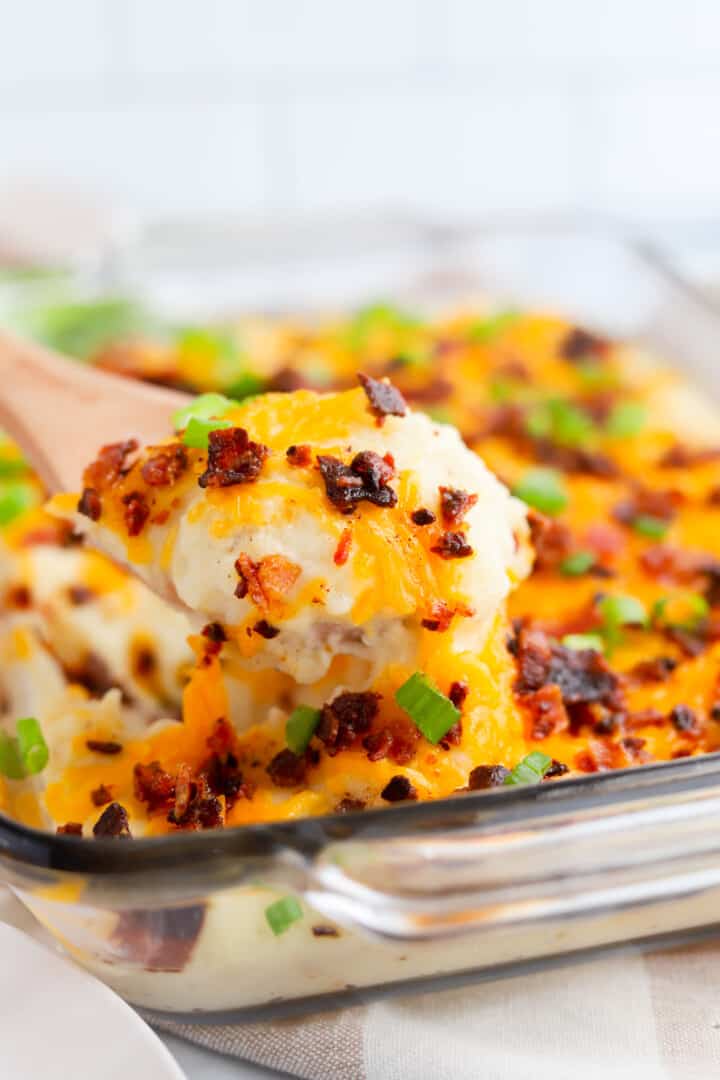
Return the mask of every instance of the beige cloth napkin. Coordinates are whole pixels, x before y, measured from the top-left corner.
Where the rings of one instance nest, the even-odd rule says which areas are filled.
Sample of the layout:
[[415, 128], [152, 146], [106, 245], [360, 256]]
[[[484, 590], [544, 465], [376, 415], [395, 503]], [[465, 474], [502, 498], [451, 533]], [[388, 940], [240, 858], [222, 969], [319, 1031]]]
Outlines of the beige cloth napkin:
[[470, 988], [395, 999], [298, 1020], [215, 1027], [171, 1024], [156, 1025], [205, 1047], [310, 1080], [549, 1080], [712, 1080], [720, 1077], [720, 942], [650, 954], [626, 953], [526, 976], [508, 978]]

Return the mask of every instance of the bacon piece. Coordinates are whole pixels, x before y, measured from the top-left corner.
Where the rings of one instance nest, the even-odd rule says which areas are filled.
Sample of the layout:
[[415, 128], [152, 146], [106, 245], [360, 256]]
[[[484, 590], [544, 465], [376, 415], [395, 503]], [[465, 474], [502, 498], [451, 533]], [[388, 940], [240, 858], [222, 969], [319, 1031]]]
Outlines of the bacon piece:
[[281, 787], [293, 787], [298, 786], [304, 782], [308, 763], [306, 755], [298, 755], [286, 747], [274, 756], [266, 770], [274, 785]]
[[534, 453], [536, 460], [543, 464], [556, 467], [570, 473], [576, 473], [594, 476], [607, 479], [616, 478], [619, 474], [618, 467], [610, 458], [600, 452], [587, 450], [581, 447], [571, 447], [558, 444], [548, 439], [541, 438], [533, 440]]
[[281, 555], [270, 555], [262, 558], [257, 566], [257, 577], [260, 588], [267, 604], [284, 600], [287, 594], [296, 583], [301, 574], [301, 567]]
[[57, 827], [56, 832], [59, 835], [67, 835], [82, 836], [83, 832], [82, 824], [77, 822], [69, 822], [65, 824]]
[[438, 542], [430, 548], [431, 552], [438, 554], [442, 558], [447, 560], [459, 558], [465, 558], [473, 555], [474, 550], [468, 542], [466, 537], [463, 533], [455, 531], [448, 531], [443, 533]]
[[678, 661], [672, 657], [660, 655], [640, 661], [624, 675], [632, 682], [638, 684], [649, 683], [661, 683], [667, 681], [671, 674], [678, 667]]
[[572, 553], [574, 545], [572, 532], [568, 526], [561, 522], [546, 516], [535, 510], [531, 510], [528, 514], [528, 520], [530, 527], [531, 539], [535, 552], [535, 568], [539, 570], [553, 570]]
[[506, 777], [509, 775], [509, 771], [504, 765], [480, 765], [475, 767], [469, 774], [467, 787], [469, 791], [485, 790], [503, 785]]
[[84, 486], [98, 490], [102, 490], [112, 485], [128, 471], [127, 464], [128, 457], [137, 450], [139, 445], [137, 439], [129, 439], [124, 441], [106, 445], [101, 448], [97, 459], [86, 468], [83, 475]]
[[403, 775], [397, 775], [392, 777], [383, 789], [381, 793], [381, 798], [386, 801], [392, 803], [404, 801], [415, 801], [418, 797], [416, 790], [408, 778]]
[[450, 700], [457, 709], [461, 710], [468, 695], [469, 691], [469, 684], [464, 680], [460, 681], [454, 681], [449, 688], [448, 696]]
[[565, 764], [555, 759], [553, 759], [550, 766], [543, 776], [543, 781], [551, 780], [569, 773], [569, 767]]
[[426, 508], [420, 508], [412, 512], [411, 519], [417, 526], [423, 527], [434, 523], [436, 519], [436, 515]]
[[116, 755], [122, 752], [122, 744], [114, 741], [104, 740], [86, 739], [86, 746], [90, 751], [106, 755]]
[[436, 376], [421, 384], [406, 389], [407, 398], [416, 403], [424, 405], [437, 404], [447, 400], [452, 394], [454, 388], [453, 383], [447, 379]]
[[101, 517], [102, 509], [102, 501], [96, 489], [89, 487], [85, 487], [82, 492], [77, 505], [77, 511], [91, 520], [96, 522]]
[[193, 831], [224, 827], [225, 817], [221, 800], [209, 791], [205, 778], [201, 776], [191, 786], [191, 797], [181, 817], [177, 817], [174, 808], [168, 813], [167, 820], [183, 829]]
[[372, 411], [378, 419], [379, 423], [383, 422], [386, 416], [391, 415], [401, 417], [405, 416], [407, 411], [407, 404], [401, 392], [387, 379], [377, 380], [367, 375], [359, 373], [358, 378], [368, 399]]
[[668, 490], [659, 491], [650, 489], [642, 485], [636, 485], [630, 497], [619, 502], [613, 509], [613, 515], [618, 522], [630, 526], [639, 516], [649, 516], [665, 522], [672, 521], [683, 498], [679, 492]]
[[345, 528], [342, 533], [340, 539], [333, 555], [333, 560], [336, 566], [344, 565], [348, 559], [352, 542], [352, 533], [349, 528]]
[[253, 482], [257, 480], [269, 452], [268, 448], [262, 444], [251, 441], [246, 430], [242, 428], [233, 427], [211, 431], [209, 435], [207, 470], [198, 478], [198, 483], [202, 488], [231, 486], [237, 484]]
[[96, 807], [100, 807], [112, 802], [113, 797], [111, 789], [104, 784], [100, 784], [97, 788], [92, 791], [90, 796], [93, 803]]
[[550, 684], [558, 685], [565, 707], [584, 705], [598, 702], [612, 709], [619, 706], [619, 680], [602, 656], [593, 650], [571, 650], [550, 642], [543, 631], [528, 627], [521, 627], [516, 643], [518, 666], [518, 676], [515, 686], [516, 692], [521, 695], [531, 694]]
[[478, 501], [478, 496], [459, 489], [439, 486], [441, 513], [443, 521], [446, 525], [455, 525], [462, 521], [467, 513]]
[[270, 640], [278, 636], [280, 632], [279, 628], [271, 624], [267, 620], [263, 619], [255, 623], [253, 627], [254, 632], [265, 639]]
[[720, 459], [720, 447], [700, 448], [695, 448], [676, 443], [661, 456], [658, 462], [659, 467], [678, 468], [687, 468], [699, 464], [703, 464]]
[[138, 763], [134, 766], [133, 774], [134, 780], [134, 792], [137, 799], [147, 805], [148, 811], [152, 813], [159, 810], [168, 811], [174, 803], [175, 797], [175, 780], [173, 776], [162, 768], [158, 760], [146, 765]]
[[182, 444], [176, 443], [156, 452], [146, 459], [142, 466], [141, 472], [143, 478], [147, 484], [153, 487], [173, 486], [188, 468], [188, 457], [186, 449]]
[[306, 467], [310, 465], [312, 460], [312, 454], [311, 447], [307, 444], [302, 444], [298, 445], [291, 445], [286, 452], [286, 457], [289, 464], [296, 467]]
[[352, 813], [361, 811], [365, 809], [366, 803], [361, 799], [345, 796], [334, 808], [334, 812], [340, 814]]
[[452, 609], [443, 601], [436, 601], [431, 602], [429, 615], [421, 620], [421, 624], [425, 629], [436, 632], [445, 632], [449, 627], [456, 612]]
[[131, 834], [127, 812], [123, 806], [116, 802], [111, 802], [105, 809], [93, 828], [93, 835], [99, 839], [124, 839], [131, 838]]
[[559, 353], [562, 358], [574, 363], [578, 363], [588, 360], [598, 360], [606, 358], [609, 348], [609, 341], [580, 327], [573, 327], [559, 345]]
[[205, 653], [211, 655], [216, 655], [220, 653], [223, 645], [227, 640], [227, 636], [224, 629], [221, 624], [216, 621], [205, 626], [202, 631], [202, 635], [206, 640]]
[[679, 704], [672, 709], [669, 716], [670, 720], [677, 731], [682, 733], [693, 734], [699, 734], [700, 730], [697, 717], [694, 711], [686, 705]]
[[365, 500], [382, 507], [394, 507], [397, 503], [397, 494], [387, 483], [394, 475], [394, 469], [388, 460], [371, 451], [366, 451], [356, 455], [349, 466], [344, 465], [340, 459], [327, 455], [318, 455], [317, 460], [329, 500], [341, 513], [348, 514], [352, 512], [358, 502]]
[[316, 735], [324, 744], [329, 755], [334, 756], [340, 751], [351, 747], [357, 739], [369, 732], [372, 722], [378, 714], [381, 695], [368, 691], [363, 693], [348, 692], [342, 693], [323, 707], [319, 724], [316, 730]]
[[531, 738], [535, 740], [541, 740], [551, 735], [567, 730], [569, 721], [560, 686], [553, 682], [523, 697], [523, 704], [530, 713], [531, 725]]
[[150, 510], [143, 492], [133, 491], [123, 496], [122, 501], [125, 506], [124, 519], [128, 535], [132, 537], [139, 535], [148, 519]]

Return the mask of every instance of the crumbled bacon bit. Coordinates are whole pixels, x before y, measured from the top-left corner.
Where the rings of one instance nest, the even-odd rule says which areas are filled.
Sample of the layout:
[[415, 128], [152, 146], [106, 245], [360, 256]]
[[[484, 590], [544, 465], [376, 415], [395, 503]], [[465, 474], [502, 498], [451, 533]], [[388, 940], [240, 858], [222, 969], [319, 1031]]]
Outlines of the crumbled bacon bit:
[[569, 767], [565, 764], [553, 759], [548, 769], [544, 774], [543, 781], [551, 780], [569, 773]]
[[223, 645], [227, 640], [227, 636], [224, 629], [220, 623], [214, 622], [205, 626], [201, 632], [207, 643], [205, 647], [206, 654], [215, 655], [219, 654]]
[[620, 745], [629, 753], [631, 757], [635, 757], [643, 748], [646, 744], [647, 739], [635, 736], [625, 736], [620, 741]]
[[387, 483], [394, 475], [394, 467], [386, 460], [370, 450], [356, 455], [349, 466], [344, 465], [340, 459], [327, 455], [318, 455], [317, 460], [329, 501], [344, 514], [350, 514], [358, 502], [364, 500], [383, 507], [394, 507], [397, 503], [397, 494]]
[[682, 733], [695, 734], [699, 734], [699, 727], [697, 717], [694, 711], [687, 706], [681, 704], [675, 706], [670, 713], [670, 720], [677, 731]]
[[658, 461], [659, 467], [678, 468], [687, 468], [699, 464], [703, 464], [720, 459], [720, 447], [700, 448], [687, 446], [677, 443], [665, 452]]
[[449, 689], [448, 695], [449, 699], [456, 708], [461, 710], [468, 695], [469, 691], [469, 686], [467, 682], [463, 680], [461, 681], [453, 681]]
[[175, 781], [173, 776], [162, 768], [158, 761], [154, 761], [146, 765], [138, 763], [134, 766], [133, 774], [134, 778], [134, 792], [137, 799], [146, 804], [150, 813], [160, 810], [169, 810], [175, 800]]
[[529, 710], [531, 721], [531, 738], [539, 741], [551, 735], [567, 730], [569, 722], [560, 686], [553, 682], [523, 697], [523, 705]]
[[16, 585], [8, 589], [5, 598], [5, 602], [7, 606], [20, 610], [28, 609], [32, 604], [32, 593], [29, 587], [25, 585]]
[[312, 460], [312, 453], [310, 445], [306, 444], [293, 445], [288, 448], [286, 452], [286, 457], [289, 464], [296, 467], [306, 467], [310, 465]]
[[289, 393], [300, 389], [312, 387], [312, 382], [305, 377], [297, 368], [287, 367], [283, 367], [273, 374], [268, 380], [265, 388], [267, 392]]
[[439, 486], [442, 521], [447, 525], [455, 525], [462, 521], [467, 513], [478, 501], [478, 496], [459, 489]]
[[661, 655], [640, 661], [625, 674], [633, 682], [641, 683], [650, 682], [661, 683], [667, 680], [678, 665], [678, 661], [672, 657]]
[[517, 694], [528, 695], [551, 683], [557, 685], [561, 691], [563, 704], [567, 707], [598, 702], [612, 708], [619, 704], [619, 681], [602, 656], [593, 650], [571, 650], [550, 642], [543, 631], [529, 627], [521, 627], [516, 643], [519, 672], [515, 687]]
[[323, 742], [329, 755], [334, 757], [339, 751], [350, 748], [359, 737], [367, 734], [378, 712], [381, 695], [370, 691], [360, 693], [346, 692], [339, 695], [328, 704], [324, 705], [316, 732], [317, 737]]
[[459, 746], [462, 740], [462, 719], [458, 719], [456, 723], [451, 726], [440, 741], [439, 745], [445, 750], [449, 750], [451, 746]]
[[105, 809], [93, 828], [93, 835], [99, 839], [120, 839], [131, 838], [131, 834], [127, 812], [123, 806], [116, 802], [112, 802]]
[[171, 445], [149, 456], [143, 464], [141, 471], [144, 482], [153, 487], [173, 486], [188, 468], [188, 456], [185, 447], [180, 443]]
[[340, 936], [340, 933], [338, 929], [331, 925], [319, 924], [312, 927], [312, 933], [314, 937], [331, 937], [336, 938]]
[[279, 628], [270, 624], [267, 620], [263, 619], [255, 623], [253, 627], [254, 632], [265, 639], [269, 640], [278, 636], [280, 632]]
[[240, 579], [235, 590], [235, 596], [241, 599], [248, 595], [253, 603], [261, 609], [269, 607], [272, 603], [282, 601], [295, 583], [302, 572], [298, 565], [281, 555], [266, 556], [256, 563], [246, 554], [242, 553], [235, 562], [235, 569]]
[[67, 835], [82, 836], [83, 832], [82, 824], [77, 822], [69, 822], [65, 824], [57, 827], [56, 832], [59, 835]]
[[82, 606], [94, 600], [95, 594], [89, 587], [82, 585], [70, 585], [67, 591], [68, 599], [73, 606]]
[[125, 506], [124, 519], [128, 534], [130, 537], [138, 536], [142, 531], [150, 513], [150, 509], [145, 496], [142, 492], [134, 491], [123, 496], [122, 501]]
[[474, 550], [463, 533], [455, 531], [448, 531], [443, 533], [438, 542], [430, 548], [431, 552], [435, 553], [445, 560], [460, 558], [465, 558], [473, 555]]
[[102, 501], [96, 489], [89, 487], [85, 487], [82, 492], [77, 505], [77, 512], [89, 518], [91, 521], [98, 521], [101, 516], [102, 510]]
[[649, 489], [643, 486], [637, 485], [631, 496], [615, 505], [612, 516], [623, 525], [632, 525], [639, 516], [649, 516], [669, 523], [676, 515], [678, 506], [682, 500], [680, 493], [670, 490], [657, 491]]
[[406, 388], [407, 397], [412, 401], [423, 405], [436, 404], [447, 400], [452, 394], [454, 388], [452, 383], [447, 379], [440, 377], [434, 377], [422, 384]]
[[107, 740], [86, 739], [86, 746], [90, 751], [106, 755], [116, 755], [122, 752], [123, 747], [119, 742]]
[[266, 770], [272, 781], [277, 787], [294, 787], [304, 783], [307, 767], [307, 759], [305, 755], [298, 755], [286, 747], [276, 755], [268, 765]]
[[612, 460], [604, 454], [597, 451], [591, 451], [582, 447], [571, 447], [558, 444], [549, 439], [541, 438], [533, 440], [534, 455], [537, 461], [543, 464], [559, 468], [569, 473], [578, 473], [608, 479], [618, 476], [619, 472], [618, 468]]
[[211, 431], [209, 436], [207, 470], [199, 477], [198, 482], [202, 488], [231, 486], [237, 484], [253, 482], [257, 480], [269, 452], [267, 446], [249, 440], [248, 432], [242, 428], [233, 427]]
[[97, 788], [92, 791], [90, 795], [91, 800], [96, 807], [100, 807], [112, 802], [113, 797], [111, 789], [104, 784], [100, 784]]
[[573, 327], [561, 343], [559, 349], [560, 356], [571, 362], [582, 362], [589, 359], [596, 360], [604, 358], [609, 350], [609, 342], [603, 338], [579, 327]]
[[401, 417], [406, 415], [407, 409], [407, 404], [402, 394], [389, 380], [377, 380], [359, 372], [358, 377], [370, 404], [372, 411], [378, 419], [379, 424], [383, 422], [385, 417], [389, 415]]
[[348, 559], [352, 542], [352, 532], [349, 528], [345, 528], [342, 533], [339, 541], [334, 553], [333, 558], [334, 563], [339, 566], [344, 565]]
[[445, 632], [450, 625], [456, 612], [448, 606], [444, 601], [436, 601], [431, 602], [429, 615], [421, 620], [421, 624], [425, 629], [436, 632]]
[[381, 798], [386, 801], [392, 803], [404, 801], [415, 801], [418, 797], [416, 790], [408, 778], [403, 775], [397, 775], [392, 777], [383, 789], [381, 793]]
[[475, 767], [469, 774], [467, 787], [471, 791], [484, 790], [503, 785], [506, 777], [509, 775], [509, 770], [504, 766], [499, 764], [497, 765], [480, 765]]
[[420, 508], [412, 512], [411, 519], [417, 526], [423, 527], [434, 523], [436, 519], [436, 515], [428, 509], [424, 508]]
[[219, 798], [209, 791], [206, 780], [203, 776], [199, 776], [191, 785], [191, 792], [190, 799], [182, 815], [177, 817], [174, 806], [167, 816], [167, 820], [181, 828], [191, 831], [220, 828], [225, 825], [225, 817], [222, 803]]
[[369, 761], [376, 761], [388, 758], [400, 765], [408, 764], [414, 757], [420, 737], [420, 732], [414, 723], [408, 719], [402, 718], [397, 718], [391, 723], [371, 732], [363, 738], [362, 745], [365, 750]]
[[535, 510], [531, 510], [528, 514], [528, 520], [530, 527], [531, 539], [535, 552], [535, 568], [539, 570], [553, 570], [572, 553], [574, 544], [572, 532], [566, 524], [542, 514]]
[[334, 812], [340, 814], [353, 813], [363, 811], [366, 805], [364, 801], [360, 799], [346, 796], [334, 807]]
[[83, 477], [84, 487], [101, 490], [113, 484], [128, 471], [127, 466], [127, 458], [137, 450], [139, 445], [137, 439], [129, 439], [124, 441], [106, 445], [102, 447], [96, 460], [85, 469]]

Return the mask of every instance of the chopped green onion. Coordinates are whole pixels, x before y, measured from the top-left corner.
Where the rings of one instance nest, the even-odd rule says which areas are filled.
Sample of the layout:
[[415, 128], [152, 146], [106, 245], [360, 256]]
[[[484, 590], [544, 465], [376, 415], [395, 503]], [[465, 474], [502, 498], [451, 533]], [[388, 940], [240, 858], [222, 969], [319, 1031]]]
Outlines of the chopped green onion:
[[634, 531], [643, 536], [653, 539], [662, 539], [666, 534], [669, 528], [669, 522], [657, 517], [649, 515], [639, 515], [632, 520], [632, 527]]
[[188, 422], [187, 426], [182, 438], [183, 443], [187, 446], [198, 449], [208, 449], [209, 436], [212, 431], [231, 427], [231, 421], [223, 419], [202, 419], [193, 416]]
[[468, 331], [469, 340], [475, 343], [484, 344], [489, 344], [497, 338], [510, 326], [517, 322], [520, 317], [519, 312], [512, 310], [506, 310], [494, 314], [473, 324]]
[[37, 339], [64, 354], [83, 360], [89, 359], [107, 345], [120, 339], [128, 339], [155, 328], [148, 314], [135, 302], [123, 298], [101, 297], [93, 300], [77, 302], [73, 301], [32, 308], [25, 317], [28, 331]]
[[553, 399], [539, 404], [530, 412], [526, 424], [527, 431], [534, 438], [550, 437], [555, 442], [569, 446], [577, 445], [585, 441], [595, 430], [595, 426], [589, 415], [582, 409], [570, 402], [563, 399]]
[[18, 481], [4, 484], [0, 486], [0, 526], [7, 525], [32, 506], [35, 500], [35, 495], [32, 487], [28, 484]]
[[616, 385], [617, 380], [615, 372], [605, 364], [589, 360], [574, 365], [581, 384], [588, 390], [597, 390], [608, 389]]
[[234, 401], [221, 394], [213, 392], [202, 394], [195, 398], [187, 405], [177, 410], [173, 415], [172, 420], [175, 432], [187, 427], [191, 419], [208, 420], [214, 417], [220, 418], [235, 405]]
[[603, 654], [605, 645], [601, 635], [589, 633], [584, 634], [579, 633], [565, 635], [561, 642], [564, 647], [573, 651], [577, 651], [592, 650]]
[[644, 605], [637, 598], [627, 595], [618, 594], [604, 596], [598, 605], [603, 621], [599, 631], [603, 636], [608, 652], [622, 641], [621, 628], [627, 626], [639, 626], [644, 628], [648, 627], [648, 616]]
[[387, 331], [394, 332], [410, 330], [421, 326], [420, 322], [415, 316], [403, 311], [389, 303], [379, 302], [367, 306], [356, 313], [345, 330], [344, 334], [347, 346], [353, 350], [359, 350], [366, 347], [373, 334], [378, 331]]
[[248, 371], [242, 373], [234, 379], [227, 389], [228, 394], [233, 401], [241, 401], [261, 393], [264, 387], [264, 381], [257, 375]]
[[265, 910], [265, 917], [274, 935], [278, 936], [287, 931], [292, 924], [303, 918], [303, 910], [297, 899], [292, 896], [286, 896], [270, 904]]
[[642, 404], [632, 401], [618, 402], [611, 411], [606, 423], [606, 433], [612, 437], [625, 438], [637, 435], [643, 427], [646, 421], [646, 410]]
[[568, 496], [559, 473], [555, 470], [543, 468], [535, 468], [527, 471], [516, 484], [512, 490], [514, 495], [522, 500], [530, 506], [546, 514], [553, 515], [562, 511], [568, 505]]
[[552, 420], [547, 406], [543, 405], [539, 405], [532, 410], [527, 417], [525, 424], [527, 433], [533, 438], [537, 439], [549, 437], [552, 430]]
[[516, 386], [511, 380], [498, 378], [491, 381], [489, 385], [489, 395], [492, 401], [499, 404], [503, 404], [512, 401], [516, 394]]
[[685, 593], [672, 597], [662, 597], [654, 603], [651, 613], [651, 621], [654, 626], [674, 628], [693, 632], [698, 626], [710, 613], [710, 605], [703, 595], [691, 593]]
[[395, 692], [395, 701], [410, 717], [428, 741], [437, 745], [460, 717], [460, 712], [450, 700], [444, 695], [439, 690], [423, 672], [416, 672]]
[[0, 731], [0, 774], [12, 779], [21, 779], [25, 776], [25, 772], [19, 750], [17, 740], [4, 731]]
[[32, 716], [17, 720], [16, 727], [17, 744], [22, 763], [27, 774], [32, 775], [42, 771], [47, 765], [49, 758], [49, 751], [38, 720]]
[[509, 786], [536, 784], [541, 781], [552, 763], [552, 757], [540, 751], [532, 751], [523, 758], [506, 776], [503, 783]]
[[286, 741], [290, 750], [297, 754], [303, 754], [307, 747], [320, 721], [321, 710], [301, 705], [293, 710], [286, 722]]
[[29, 469], [27, 463], [21, 458], [0, 458], [0, 479], [4, 480], [11, 479], [28, 474]]
[[572, 577], [577, 576], [581, 576], [591, 569], [596, 564], [596, 558], [593, 552], [585, 550], [579, 550], [566, 557], [560, 564], [560, 570], [563, 575]]

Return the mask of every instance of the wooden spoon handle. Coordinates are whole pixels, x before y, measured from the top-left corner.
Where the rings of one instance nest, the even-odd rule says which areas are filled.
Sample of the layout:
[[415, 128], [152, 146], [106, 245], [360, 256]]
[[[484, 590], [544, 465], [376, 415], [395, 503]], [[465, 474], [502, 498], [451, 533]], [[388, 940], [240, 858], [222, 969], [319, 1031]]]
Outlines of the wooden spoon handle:
[[68, 360], [39, 345], [18, 338], [4, 330], [0, 330], [0, 426], [17, 444], [50, 492], [78, 489], [83, 469], [95, 457], [101, 445], [134, 436], [143, 444], [160, 441], [170, 434], [170, 418], [173, 411], [189, 401], [185, 394], [131, 380]]

